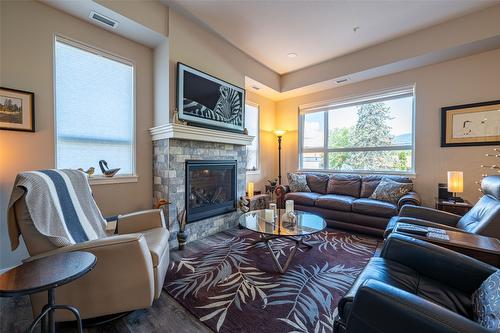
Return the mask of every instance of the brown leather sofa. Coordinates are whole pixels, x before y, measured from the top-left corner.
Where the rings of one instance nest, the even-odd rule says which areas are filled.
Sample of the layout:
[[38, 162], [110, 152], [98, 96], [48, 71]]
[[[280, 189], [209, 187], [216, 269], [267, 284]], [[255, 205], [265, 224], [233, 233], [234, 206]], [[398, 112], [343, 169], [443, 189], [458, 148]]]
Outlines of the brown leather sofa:
[[[62, 247], [57, 247], [35, 228], [27, 207], [24, 197], [14, 204], [16, 222], [24, 240], [30, 256], [26, 261], [30, 261], [62, 252], [85, 251], [92, 253], [97, 257], [96, 267], [82, 278], [56, 289], [56, 300], [58, 304], [66, 304], [74, 306], [79, 309], [82, 319], [91, 318], [146, 308], [152, 305], [153, 300], [158, 298], [161, 292], [169, 262], [169, 232], [166, 228], [162, 212], [156, 209], [118, 216], [116, 235], [112, 231], [109, 237], [84, 242]], [[47, 293], [39, 293], [31, 296], [31, 302], [34, 315], [38, 315], [47, 301]], [[75, 320], [69, 311], [55, 311], [56, 321]]]
[[398, 215], [399, 210], [404, 204], [421, 205], [420, 198], [416, 192], [411, 192], [401, 198], [397, 204], [376, 200], [369, 198], [384, 176], [400, 183], [412, 183], [411, 179], [407, 177], [390, 175], [370, 175], [338, 174], [306, 173], [307, 183], [312, 192], [290, 192], [289, 186], [278, 186], [275, 191], [278, 207], [283, 208], [285, 200], [294, 200], [296, 210], [311, 212], [322, 216], [330, 227], [339, 228], [359, 232], [382, 236], [391, 217]]

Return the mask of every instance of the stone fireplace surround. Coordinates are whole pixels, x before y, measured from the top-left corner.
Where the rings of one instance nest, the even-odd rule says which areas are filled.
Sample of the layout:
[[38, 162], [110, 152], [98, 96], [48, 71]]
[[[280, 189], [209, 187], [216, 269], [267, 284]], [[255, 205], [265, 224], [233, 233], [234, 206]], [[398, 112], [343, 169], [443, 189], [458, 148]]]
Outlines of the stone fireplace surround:
[[[185, 160], [237, 160], [237, 199], [245, 193], [246, 183], [246, 144], [250, 143], [253, 137], [247, 135], [230, 133], [216, 130], [195, 128], [190, 126], [168, 124], [162, 128], [157, 127], [150, 129], [153, 139], [153, 174], [154, 178], [153, 185], [153, 197], [155, 202], [163, 198], [168, 200], [172, 203], [164, 209], [165, 217], [169, 224], [171, 233], [170, 240], [170, 248], [177, 247], [177, 234], [179, 227], [176, 219], [178, 212], [184, 209], [185, 199]], [[188, 234], [188, 242], [231, 228], [238, 224], [239, 210], [186, 224], [186, 230]], [[178, 128], [182, 134], [192, 129], [195, 134], [199, 132], [200, 136], [182, 136], [174, 134]], [[208, 142], [209, 140], [220, 141], [232, 141], [236, 144], [217, 142]], [[165, 130], [166, 126], [174, 130]]]

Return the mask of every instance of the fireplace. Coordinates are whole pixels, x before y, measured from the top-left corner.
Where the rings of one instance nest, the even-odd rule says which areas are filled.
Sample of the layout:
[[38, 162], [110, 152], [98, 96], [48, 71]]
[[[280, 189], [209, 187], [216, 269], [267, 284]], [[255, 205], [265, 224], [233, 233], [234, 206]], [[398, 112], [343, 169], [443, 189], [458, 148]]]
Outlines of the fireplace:
[[186, 160], [185, 204], [186, 210], [186, 221], [188, 223], [234, 211], [236, 210], [236, 196], [237, 172], [236, 174], [237, 162], [234, 160], [215, 160], [211, 161], [203, 160]]

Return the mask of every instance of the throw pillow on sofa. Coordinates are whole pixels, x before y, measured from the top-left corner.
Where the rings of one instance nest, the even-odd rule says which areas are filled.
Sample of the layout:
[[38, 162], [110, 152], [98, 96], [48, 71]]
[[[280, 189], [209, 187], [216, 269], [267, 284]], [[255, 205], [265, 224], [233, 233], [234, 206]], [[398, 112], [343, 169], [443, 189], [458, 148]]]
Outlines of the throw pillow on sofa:
[[287, 176], [290, 189], [291, 192], [312, 192], [307, 184], [306, 174], [302, 174], [288, 173]]
[[500, 330], [500, 269], [495, 273], [494, 273], [483, 282], [479, 288], [473, 295], [473, 317], [481, 326], [491, 329]]
[[325, 174], [306, 174], [306, 178], [307, 184], [312, 193], [313, 192], [321, 194], [327, 194], [327, 187], [329, 180], [329, 175]]
[[393, 203], [397, 204], [400, 198], [410, 192], [413, 188], [413, 183], [399, 183], [388, 178], [385, 177], [381, 179], [379, 184], [376, 188], [373, 193], [369, 198]]
[[344, 195], [353, 197], [358, 198], [360, 197], [361, 181], [361, 177], [359, 175], [343, 174], [335, 174], [330, 176], [330, 178], [328, 182], [327, 191], [329, 194], [333, 194]]

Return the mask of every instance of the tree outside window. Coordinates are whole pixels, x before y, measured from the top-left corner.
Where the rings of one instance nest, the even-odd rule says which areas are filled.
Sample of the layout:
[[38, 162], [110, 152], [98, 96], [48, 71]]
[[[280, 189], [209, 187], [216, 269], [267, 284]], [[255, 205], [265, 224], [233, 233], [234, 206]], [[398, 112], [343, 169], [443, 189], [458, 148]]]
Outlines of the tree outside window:
[[[372, 171], [406, 173], [413, 172], [413, 90], [394, 94], [374, 96], [360, 101], [344, 102], [340, 105], [332, 105], [322, 108], [318, 112], [303, 110], [301, 117], [301, 123], [300, 134], [302, 139], [300, 164], [302, 169], [321, 169], [344, 172]], [[326, 143], [324, 133], [327, 133]]]

